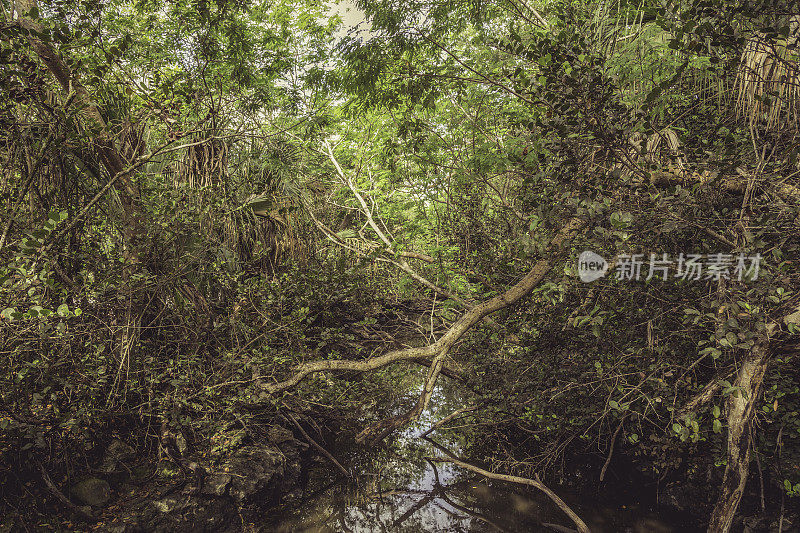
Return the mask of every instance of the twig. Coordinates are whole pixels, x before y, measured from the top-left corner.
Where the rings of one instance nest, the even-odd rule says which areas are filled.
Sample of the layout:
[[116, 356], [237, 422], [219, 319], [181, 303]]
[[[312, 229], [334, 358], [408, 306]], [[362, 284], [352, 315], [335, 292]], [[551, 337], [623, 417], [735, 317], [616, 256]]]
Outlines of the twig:
[[309, 443], [329, 460], [344, 476], [348, 478], [352, 477], [350, 473], [325, 449], [319, 444], [306, 432], [295, 418], [288, 411], [283, 415], [295, 425], [303, 436]]
[[610, 463], [614, 449], [615, 444], [617, 437], [623, 426], [624, 421], [627, 416], [627, 412], [620, 420], [619, 424], [612, 436], [611, 440], [608, 454], [605, 462], [601, 470], [599, 481], [601, 482], [604, 480], [605, 474]]
[[421, 437], [427, 437], [431, 433], [443, 425], [457, 417], [463, 413], [476, 410], [479, 407], [474, 405], [472, 406], [468, 406], [457, 410], [438, 421], [434, 424], [427, 430], [421, 434]]

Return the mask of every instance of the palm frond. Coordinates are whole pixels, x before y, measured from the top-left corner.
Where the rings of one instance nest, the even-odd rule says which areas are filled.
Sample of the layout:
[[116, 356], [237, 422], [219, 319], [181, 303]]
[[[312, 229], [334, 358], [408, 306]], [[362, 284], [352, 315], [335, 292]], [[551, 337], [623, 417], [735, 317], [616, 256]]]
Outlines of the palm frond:
[[750, 127], [761, 125], [772, 131], [784, 128], [795, 130], [800, 126], [800, 71], [798, 67], [798, 25], [800, 17], [795, 14], [790, 25], [791, 31], [789, 37], [772, 40], [762, 33], [757, 33], [749, 39], [742, 54], [738, 68], [735, 87], [737, 91], [736, 109], [738, 117], [745, 117]]

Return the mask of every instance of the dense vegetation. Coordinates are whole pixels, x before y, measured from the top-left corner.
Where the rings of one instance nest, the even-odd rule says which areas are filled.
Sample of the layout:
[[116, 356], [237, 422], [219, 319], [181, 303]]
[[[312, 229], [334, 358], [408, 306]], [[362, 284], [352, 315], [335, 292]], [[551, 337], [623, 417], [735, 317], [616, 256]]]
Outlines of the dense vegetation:
[[[741, 527], [741, 505], [782, 519], [800, 497], [800, 402], [798, 347], [800, 328], [800, 74], [798, 67], [800, 13], [795, 3], [779, 0], [394, 2], [359, 0], [369, 24], [359, 33], [323, 4], [303, 0], [233, 1], [4, 0], [0, 34], [0, 312], [0, 518], [19, 529], [98, 517], [72, 503], [64, 488], [93, 468], [112, 439], [122, 439], [151, 461], [185, 471], [208, 468], [241, 443], [257, 441], [273, 421], [319, 423], [376, 446], [425, 411], [437, 381], [450, 380], [477, 399], [463, 417], [467, 459], [495, 473], [555, 481], [566, 457], [580, 457], [594, 480], [627, 463], [645, 480], [704, 488], [691, 510], [710, 532]], [[588, 284], [580, 281], [578, 254], [589, 249], [609, 261], [607, 275]], [[390, 409], [391, 391], [418, 374], [424, 382], [416, 404]], [[686, 266], [691, 254], [702, 254], [700, 272]]]

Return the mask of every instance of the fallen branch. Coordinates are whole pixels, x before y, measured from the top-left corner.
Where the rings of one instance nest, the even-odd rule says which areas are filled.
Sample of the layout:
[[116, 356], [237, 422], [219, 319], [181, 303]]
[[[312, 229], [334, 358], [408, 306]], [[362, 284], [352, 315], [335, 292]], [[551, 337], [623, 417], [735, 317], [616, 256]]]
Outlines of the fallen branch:
[[534, 479], [524, 478], [510, 475], [494, 473], [456, 459], [439, 457], [437, 458], [426, 458], [434, 462], [448, 462], [481, 475], [489, 479], [492, 479], [531, 486], [545, 493], [575, 524], [579, 533], [591, 533], [588, 527], [583, 521], [561, 498], [545, 485], [541, 481], [537, 475]]
[[568, 250], [566, 246], [587, 224], [586, 220], [576, 217], [568, 222], [552, 239], [545, 259], [540, 259], [526, 275], [516, 284], [505, 292], [481, 303], [468, 310], [450, 327], [446, 333], [435, 342], [425, 346], [394, 350], [382, 355], [366, 360], [321, 360], [301, 364], [296, 367], [292, 376], [280, 382], [261, 385], [267, 394], [278, 394], [294, 387], [309, 375], [330, 370], [365, 372], [378, 369], [397, 362], [428, 358], [432, 358], [441, 353], [445, 353], [471, 328], [486, 316], [514, 304], [528, 294], [541, 282], [557, 261], [561, 259]]
[[[467, 308], [471, 307], [468, 303], [450, 291], [433, 283], [416, 272], [405, 260], [399, 261], [392, 258], [379, 256], [370, 258], [374, 261], [382, 262], [391, 264], [399, 268], [405, 272], [413, 279], [424, 286], [443, 297], [448, 299], [452, 299]], [[371, 255], [350, 245], [324, 224], [316, 218], [310, 207], [306, 205], [306, 210], [315, 226], [324, 234], [326, 238], [338, 246], [348, 250], [360, 257], [364, 258]], [[412, 252], [400, 252], [399, 257], [410, 257], [425, 260], [426, 256]], [[381, 248], [379, 244], [367, 241], [360, 241], [375, 249]]]
[[[390, 250], [392, 249], [392, 242], [380, 228], [375, 221], [373, 214], [362, 195], [355, 186], [350, 178], [345, 175], [344, 171], [335, 157], [333, 150], [329, 143], [325, 140], [324, 144], [327, 154], [327, 156], [334, 166], [339, 177], [347, 186], [358, 201], [360, 205], [360, 212], [364, 214], [368, 224], [379, 238], [383, 246]], [[469, 303], [450, 291], [433, 283], [416, 272], [403, 257], [404, 254], [398, 254], [399, 259], [389, 258], [380, 258], [378, 259], [392, 264], [404, 271], [416, 281], [427, 287], [443, 297], [456, 301], [467, 308], [471, 307]], [[379, 245], [376, 244], [373, 246], [378, 249]], [[337, 237], [338, 242], [342, 240]]]
[[434, 390], [436, 381], [442, 369], [443, 363], [447, 352], [443, 351], [435, 356], [429, 369], [428, 375], [424, 383], [418, 400], [414, 407], [404, 414], [381, 421], [366, 428], [356, 436], [356, 442], [361, 443], [368, 439], [372, 434], [378, 433], [373, 441], [379, 441], [386, 437], [396, 429], [417, 419], [427, 407]]
[[[373, 260], [391, 263], [404, 272], [417, 282], [443, 297], [454, 301], [467, 309], [471, 309], [473, 304], [465, 300], [455, 293], [432, 282], [417, 272], [405, 259], [406, 257], [419, 259], [432, 264], [434, 259], [428, 256], [412, 252], [401, 252], [389, 257], [377, 257]], [[360, 204], [360, 212], [367, 218], [367, 223], [378, 237], [381, 244], [366, 241], [374, 250], [385, 246], [387, 250], [392, 250], [393, 244], [389, 237], [382, 231], [376, 222], [372, 212], [363, 196], [358, 190], [351, 179], [347, 176], [336, 158], [329, 143], [325, 140], [324, 144], [327, 154], [341, 180], [350, 190]], [[363, 252], [350, 247], [337, 235], [322, 224], [310, 213], [315, 224], [326, 236], [330, 240], [363, 256], [368, 255]], [[496, 322], [488, 317], [483, 317], [485, 322], [494, 327], [501, 328]]]

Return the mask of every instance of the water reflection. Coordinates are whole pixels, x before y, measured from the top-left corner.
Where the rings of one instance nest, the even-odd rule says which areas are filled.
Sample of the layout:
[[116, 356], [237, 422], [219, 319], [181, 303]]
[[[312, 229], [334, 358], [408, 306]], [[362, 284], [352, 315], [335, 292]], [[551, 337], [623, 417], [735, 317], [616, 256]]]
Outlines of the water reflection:
[[[574, 524], [543, 494], [507, 484], [487, 481], [448, 463], [431, 463], [424, 458], [446, 455], [445, 449], [457, 456], [464, 447], [464, 431], [437, 429], [434, 442], [421, 435], [437, 421], [468, 403], [455, 389], [446, 384], [435, 391], [430, 407], [416, 423], [397, 435], [387, 446], [372, 453], [353, 448], [349, 456], [339, 458], [360, 473], [356, 482], [332, 483], [328, 469], [313, 471], [303, 503], [271, 519], [267, 529], [280, 532], [409, 532], [432, 531], [472, 532], [561, 532], [574, 531]], [[643, 509], [629, 506], [613, 509], [575, 498], [556, 487], [556, 491], [584, 520], [593, 532], [654, 532], [691, 531], [690, 525], [677, 523], [669, 525]], [[346, 455], [347, 449], [338, 447], [337, 454]]]

